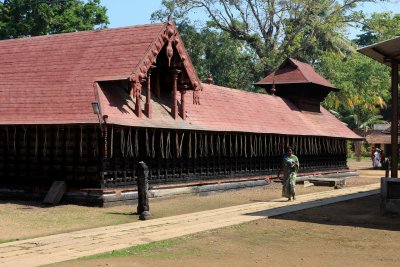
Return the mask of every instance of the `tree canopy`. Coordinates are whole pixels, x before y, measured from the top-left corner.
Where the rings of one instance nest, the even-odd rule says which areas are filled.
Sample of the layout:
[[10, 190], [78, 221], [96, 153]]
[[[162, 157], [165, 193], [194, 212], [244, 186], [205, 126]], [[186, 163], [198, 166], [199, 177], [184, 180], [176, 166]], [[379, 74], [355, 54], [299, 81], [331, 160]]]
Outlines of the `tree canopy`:
[[228, 33], [206, 28], [200, 31], [198, 31], [192, 26], [184, 22], [178, 25], [179, 31], [185, 43], [186, 48], [191, 56], [192, 61], [201, 80], [205, 80], [209, 72], [212, 74], [215, 84], [222, 85], [233, 88], [238, 88], [253, 91], [257, 90], [252, 85], [253, 82], [262, 78], [262, 67], [258, 62], [255, 53], [247, 47], [244, 41], [240, 40], [232, 39]]
[[[365, 45], [393, 37], [400, 34], [400, 15], [386, 12], [367, 15], [356, 6], [366, 2], [375, 2], [375, 0], [279, 0], [162, 0], [163, 8], [153, 13], [152, 20], [165, 20], [168, 15], [172, 15], [183, 33], [183, 38], [189, 51], [196, 51], [190, 55], [195, 58], [194, 63], [201, 77], [205, 77], [208, 65], [214, 75], [224, 79], [214, 79], [217, 84], [224, 86], [254, 90], [250, 85], [275, 70], [286, 57], [292, 57], [312, 65], [326, 78], [341, 91], [337, 94], [331, 93], [322, 104], [352, 128], [365, 128], [382, 119], [379, 112], [385, 108], [389, 97], [389, 69], [382, 65], [356, 52], [357, 45]], [[200, 11], [207, 15], [207, 19], [200, 29], [196, 30], [199, 25], [196, 21], [192, 21], [191, 14], [196, 11]], [[362, 33], [354, 40], [350, 41], [347, 35], [348, 26], [359, 26]], [[223, 40], [233, 46], [217, 46]], [[190, 36], [184, 32], [190, 28]]]
[[107, 9], [100, 4], [100, 0], [91, 0], [87, 1], [75, 0], [5, 0], [0, 2], [0, 39], [7, 39], [32, 36], [88, 30], [96, 28], [105, 28], [108, 24], [108, 18], [106, 14]]
[[224, 0], [220, 1], [212, 0], [163, 0], [164, 9], [153, 13], [152, 20], [164, 20], [169, 13], [179, 20], [187, 18], [191, 11], [197, 10], [203, 12], [208, 16], [209, 26], [227, 33], [234, 39], [244, 41], [256, 54], [263, 64], [265, 75], [271, 73], [278, 64], [287, 56], [293, 57], [306, 62], [312, 62], [326, 51], [330, 51], [342, 53], [349, 50], [354, 50], [351, 44], [343, 35], [348, 23], [360, 20], [361, 13], [354, 11], [358, 3], [371, 2], [373, 0], [294, 0]]
[[363, 21], [362, 28], [363, 33], [357, 36], [358, 37], [355, 41], [357, 44], [363, 46], [370, 45], [377, 42], [392, 38], [396, 36], [400, 36], [400, 14], [394, 14], [391, 12], [384, 12], [382, 13], [374, 13], [368, 18]]
[[380, 110], [386, 108], [386, 104], [390, 97], [390, 70], [389, 68], [358, 53], [354, 53], [344, 57], [333, 54], [326, 54], [321, 60], [318, 70], [323, 76], [331, 81], [334, 85], [341, 90], [337, 93], [332, 93], [328, 95], [323, 104], [327, 109], [332, 111], [340, 119], [353, 129], [364, 129], [371, 126], [375, 123], [381, 122], [383, 118], [380, 114]]

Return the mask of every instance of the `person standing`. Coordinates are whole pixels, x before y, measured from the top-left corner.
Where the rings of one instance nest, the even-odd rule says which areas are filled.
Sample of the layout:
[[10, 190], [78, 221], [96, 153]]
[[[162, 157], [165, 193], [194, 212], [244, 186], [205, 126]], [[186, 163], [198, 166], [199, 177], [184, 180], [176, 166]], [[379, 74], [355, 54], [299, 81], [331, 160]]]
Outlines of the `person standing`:
[[380, 153], [380, 157], [381, 167], [384, 167], [385, 165], [385, 163], [386, 159], [385, 154], [383, 150], [381, 150]]
[[374, 153], [373, 164], [373, 168], [376, 169], [380, 168], [381, 166], [381, 160], [380, 153], [380, 149], [376, 148], [376, 149]]
[[278, 179], [280, 175], [283, 170], [283, 181], [282, 196], [288, 198], [288, 201], [293, 200], [291, 199], [295, 200], [295, 192], [296, 178], [299, 167], [299, 161], [297, 157], [293, 154], [293, 150], [290, 146], [286, 148], [286, 152], [284, 156], [283, 157], [281, 167], [278, 173]]
[[371, 155], [370, 156], [372, 164], [373, 166], [374, 164], [374, 154], [376, 150], [377, 149], [373, 146], [372, 145], [371, 151]]

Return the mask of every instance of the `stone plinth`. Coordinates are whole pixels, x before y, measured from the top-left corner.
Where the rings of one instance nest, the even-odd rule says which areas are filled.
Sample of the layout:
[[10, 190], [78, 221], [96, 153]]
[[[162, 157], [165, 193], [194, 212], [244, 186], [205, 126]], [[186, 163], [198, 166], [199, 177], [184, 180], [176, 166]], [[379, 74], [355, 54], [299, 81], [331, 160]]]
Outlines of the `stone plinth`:
[[388, 178], [384, 177], [382, 178], [381, 179], [381, 209], [382, 213], [395, 213], [400, 214], [400, 179], [398, 178]]

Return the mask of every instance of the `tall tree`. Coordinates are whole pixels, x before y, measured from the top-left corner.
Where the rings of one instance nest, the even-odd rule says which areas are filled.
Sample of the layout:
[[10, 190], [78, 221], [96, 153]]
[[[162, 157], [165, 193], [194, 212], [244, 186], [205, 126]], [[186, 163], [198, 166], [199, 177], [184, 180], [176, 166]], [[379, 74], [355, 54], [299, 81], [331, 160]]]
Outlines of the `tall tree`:
[[330, 53], [321, 58], [320, 67], [319, 69], [323, 76], [329, 79], [336, 87], [340, 89], [340, 92], [328, 95], [323, 104], [327, 108], [334, 111], [338, 118], [345, 122], [353, 129], [363, 129], [369, 127], [381, 120], [380, 111], [386, 108], [386, 104], [390, 97], [390, 69], [384, 65], [376, 62], [358, 53], [351, 54], [346, 57], [339, 55]]
[[262, 66], [253, 51], [249, 49], [245, 42], [240, 40], [232, 39], [228, 33], [210, 29], [203, 29], [199, 31], [187, 23], [184, 22], [177, 25], [180, 33], [185, 42], [186, 47], [191, 56], [192, 61], [200, 78], [204, 81], [210, 72], [213, 76], [215, 84], [221, 85], [233, 88], [238, 88], [252, 91], [256, 90], [252, 85], [253, 82], [262, 78]]
[[96, 28], [105, 28], [108, 24], [108, 18], [106, 14], [107, 9], [100, 4], [100, 0], [91, 0], [87, 1], [77, 0], [5, 0], [0, 2], [0, 39], [6, 39], [49, 34], [88, 30]]
[[172, 14], [177, 19], [186, 18], [188, 13], [195, 10], [205, 12], [211, 22], [210, 26], [228, 33], [235, 39], [244, 41], [256, 54], [263, 63], [265, 74], [271, 73], [280, 62], [287, 56], [295, 57], [300, 60], [312, 62], [322, 54], [327, 51], [341, 52], [355, 49], [344, 37], [343, 33], [348, 23], [360, 19], [360, 13], [354, 12], [356, 5], [363, 2], [371, 2], [376, 0], [284, 0], [163, 0], [164, 9], [153, 13], [153, 20], [164, 20], [167, 15]]
[[377, 42], [392, 38], [396, 36], [400, 36], [400, 14], [395, 14], [391, 12], [384, 12], [382, 13], [374, 13], [368, 18], [363, 21], [362, 28], [363, 33], [357, 36], [358, 37], [354, 41], [359, 45], [363, 46], [370, 45]]

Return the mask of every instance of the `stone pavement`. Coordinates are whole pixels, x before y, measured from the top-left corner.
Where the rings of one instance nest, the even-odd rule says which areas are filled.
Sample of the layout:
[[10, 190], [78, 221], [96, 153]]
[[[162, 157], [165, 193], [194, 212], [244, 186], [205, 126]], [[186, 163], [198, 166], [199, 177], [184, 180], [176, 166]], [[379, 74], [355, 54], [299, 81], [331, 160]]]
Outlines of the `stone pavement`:
[[296, 201], [288, 202], [283, 199], [274, 200], [269, 202], [259, 202], [206, 211], [187, 214], [131, 223], [97, 228], [18, 241], [0, 244], [0, 266], [37, 266], [59, 262], [119, 249], [127, 248], [131, 246], [178, 237], [204, 231], [242, 223], [300, 210], [363, 197], [379, 193], [380, 183], [369, 185], [321, 192], [298, 196]]

